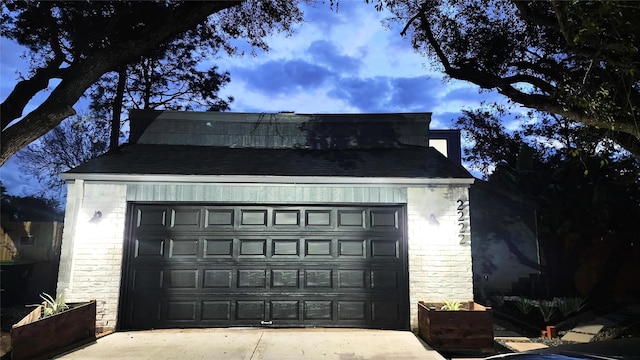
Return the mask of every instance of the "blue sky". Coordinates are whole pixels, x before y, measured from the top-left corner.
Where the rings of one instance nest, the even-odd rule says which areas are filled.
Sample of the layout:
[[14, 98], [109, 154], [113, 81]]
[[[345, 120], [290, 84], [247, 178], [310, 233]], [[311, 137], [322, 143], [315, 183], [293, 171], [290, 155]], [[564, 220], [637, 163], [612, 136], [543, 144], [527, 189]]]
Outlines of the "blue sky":
[[[374, 7], [363, 0], [341, 0], [338, 9], [330, 9], [328, 4], [304, 7], [305, 22], [296, 26], [295, 35], [287, 37], [278, 35], [267, 38], [271, 50], [267, 53], [247, 54], [242, 57], [221, 56], [205, 66], [216, 64], [220, 71], [230, 71], [231, 83], [221, 91], [221, 96], [232, 96], [236, 99], [231, 105], [231, 111], [248, 112], [267, 112], [294, 111], [300, 113], [429, 112], [433, 112], [431, 128], [451, 128], [451, 121], [459, 116], [461, 110], [479, 107], [481, 101], [502, 101], [500, 96], [493, 92], [479, 93], [477, 86], [459, 81], [444, 81], [443, 73], [425, 57], [414, 52], [408, 39], [400, 37], [401, 25], [389, 29], [380, 23], [389, 14], [376, 12]], [[26, 71], [26, 60], [19, 58], [24, 50], [5, 39], [0, 40], [0, 97], [3, 101], [16, 83], [16, 71]], [[38, 187], [20, 172], [20, 167], [14, 157], [0, 168], [0, 178], [10, 194], [24, 196], [32, 194]], [[80, 103], [74, 107], [79, 113], [84, 111]]]

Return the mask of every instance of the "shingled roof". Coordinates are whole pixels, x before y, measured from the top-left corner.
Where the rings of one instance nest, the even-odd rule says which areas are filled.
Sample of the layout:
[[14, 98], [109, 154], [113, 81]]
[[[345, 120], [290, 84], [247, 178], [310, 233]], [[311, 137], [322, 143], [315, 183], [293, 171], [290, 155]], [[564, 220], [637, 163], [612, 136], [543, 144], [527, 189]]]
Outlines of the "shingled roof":
[[146, 175], [179, 176], [241, 176], [382, 178], [453, 179], [468, 179], [473, 177], [462, 167], [428, 146], [427, 136], [430, 113], [396, 114], [330, 114], [318, 115], [231, 113], [196, 113], [182, 112], [138, 111], [131, 114], [132, 129], [131, 144], [123, 145], [118, 152], [103, 155], [63, 174], [65, 179], [96, 177], [107, 175], [134, 175], [136, 180]]
[[224, 148], [219, 147], [137, 144], [122, 147], [119, 153], [99, 157], [69, 171], [69, 175], [82, 173], [105, 174], [155, 175], [165, 174], [174, 175], [250, 175], [260, 176], [359, 177], [424, 178], [453, 178], [464, 179], [472, 177], [464, 168], [450, 161], [433, 148], [411, 146], [398, 148], [322, 150], [292, 149]]

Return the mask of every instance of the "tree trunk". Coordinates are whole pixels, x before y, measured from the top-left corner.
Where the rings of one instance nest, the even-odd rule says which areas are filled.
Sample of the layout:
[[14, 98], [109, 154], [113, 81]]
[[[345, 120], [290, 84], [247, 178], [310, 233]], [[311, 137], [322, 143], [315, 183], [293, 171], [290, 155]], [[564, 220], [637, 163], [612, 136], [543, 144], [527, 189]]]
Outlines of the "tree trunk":
[[110, 142], [109, 151], [113, 153], [118, 151], [120, 131], [121, 117], [122, 107], [125, 88], [127, 77], [126, 67], [122, 66], [118, 73], [118, 82], [116, 90], [116, 94], [112, 108], [112, 116], [111, 127]]

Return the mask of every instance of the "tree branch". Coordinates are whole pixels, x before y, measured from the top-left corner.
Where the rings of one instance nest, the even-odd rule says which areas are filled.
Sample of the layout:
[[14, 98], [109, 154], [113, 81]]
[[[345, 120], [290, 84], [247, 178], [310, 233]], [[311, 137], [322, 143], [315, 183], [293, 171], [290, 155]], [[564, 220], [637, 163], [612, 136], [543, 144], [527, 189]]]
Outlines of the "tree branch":
[[[426, 3], [422, 3], [419, 14], [420, 20], [419, 26], [428, 43], [442, 64], [447, 75], [456, 79], [469, 81], [485, 89], [495, 89], [510, 99], [527, 107], [550, 113], [564, 116], [593, 127], [610, 130], [610, 138], [618, 143], [636, 156], [640, 157], [640, 129], [636, 124], [620, 122], [620, 121], [614, 123], [588, 115], [583, 109], [567, 107], [560, 102], [555, 93], [553, 85], [525, 74], [520, 74], [504, 77], [479, 69], [471, 59], [461, 59], [452, 65], [432, 31], [430, 22], [426, 15]], [[525, 81], [540, 88], [549, 94], [526, 93], [515, 88], [512, 85], [520, 81]], [[415, 15], [410, 22], [416, 20]]]
[[18, 82], [10, 94], [0, 106], [0, 110], [1, 126], [3, 130], [14, 120], [22, 116], [23, 109], [31, 99], [39, 92], [47, 88], [50, 79], [55, 78], [59, 73], [59, 68], [65, 58], [61, 56], [57, 56], [49, 62], [46, 67], [38, 69], [32, 77]]
[[[506, 96], [510, 99], [527, 107], [550, 113], [557, 114], [594, 127], [610, 130], [612, 135], [610, 137], [617, 142], [618, 140], [633, 146], [627, 150], [640, 157], [640, 148], [637, 147], [640, 142], [640, 129], [632, 124], [617, 123], [613, 124], [611, 122], [586, 115], [581, 109], [576, 109], [568, 108], [558, 102], [554, 96], [550, 95], [531, 94], [523, 92], [511, 86], [511, 83], [500, 77], [479, 70], [471, 66], [456, 68], [451, 67], [446, 73], [450, 76], [457, 79], [469, 81], [478, 85], [482, 88], [489, 89], [497, 89], [498, 92]], [[622, 133], [626, 133], [630, 136], [622, 136]], [[622, 147], [624, 143], [619, 143]]]
[[511, 84], [522, 83], [527, 83], [537, 87], [548, 94], [551, 94], [555, 92], [555, 87], [543, 80], [534, 76], [525, 74], [516, 74], [511, 76], [505, 77], [502, 79], [507, 83]]
[[557, 27], [559, 31], [562, 35], [568, 45], [572, 45], [573, 41], [572, 37], [568, 32], [566, 28], [563, 23], [563, 16], [562, 9], [560, 9], [560, 6], [556, 1], [550, 0], [549, 3], [554, 11], [555, 17], [557, 21]]
[[[172, 40], [184, 32], [205, 21], [212, 14], [237, 5], [243, 1], [206, 1], [204, 2], [186, 2], [175, 10], [170, 16], [158, 20], [128, 40], [87, 55], [82, 59], [76, 59], [67, 69], [66, 75], [45, 101], [41, 105], [12, 126], [3, 127], [0, 157], [0, 165], [4, 164], [17, 151], [43, 135], [69, 116], [75, 114], [73, 106], [89, 87], [107, 72], [112, 71], [162, 44]], [[8, 99], [2, 105], [2, 124], [8, 119], [13, 120], [17, 118], [33, 95], [35, 86], [23, 86], [19, 83], [10, 96], [14, 95], [16, 99]], [[44, 83], [42, 78], [38, 78], [40, 87]], [[5, 118], [5, 110], [9, 116]]]

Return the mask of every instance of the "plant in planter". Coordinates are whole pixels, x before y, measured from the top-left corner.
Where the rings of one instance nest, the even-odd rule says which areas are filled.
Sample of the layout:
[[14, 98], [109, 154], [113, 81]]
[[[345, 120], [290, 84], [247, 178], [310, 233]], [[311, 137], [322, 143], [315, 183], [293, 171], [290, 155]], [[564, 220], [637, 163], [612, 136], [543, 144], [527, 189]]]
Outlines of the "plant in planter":
[[465, 302], [447, 301], [443, 303], [433, 303], [419, 302], [418, 309], [419, 336], [435, 349], [473, 349], [490, 348], [493, 344], [493, 325], [491, 309], [471, 301]]
[[43, 318], [57, 314], [61, 312], [69, 309], [69, 307], [66, 303], [62, 294], [57, 296], [55, 299], [48, 294], [44, 293], [39, 296], [45, 301], [42, 304], [43, 308], [42, 315]]
[[11, 328], [11, 356], [12, 360], [40, 358], [56, 354], [95, 340], [96, 322], [96, 301], [92, 300], [86, 303], [72, 304], [67, 304], [62, 296], [54, 298], [47, 294], [41, 294], [44, 302]]
[[452, 301], [446, 300], [445, 299], [444, 304], [441, 308], [441, 310], [458, 311], [462, 309], [462, 303], [457, 301]]

